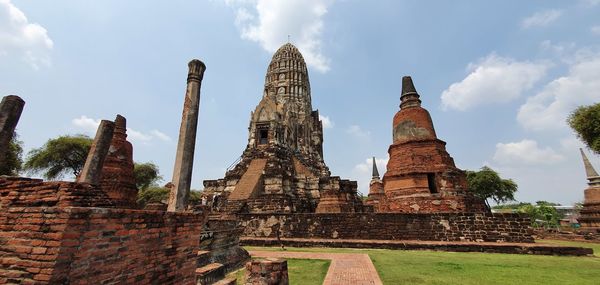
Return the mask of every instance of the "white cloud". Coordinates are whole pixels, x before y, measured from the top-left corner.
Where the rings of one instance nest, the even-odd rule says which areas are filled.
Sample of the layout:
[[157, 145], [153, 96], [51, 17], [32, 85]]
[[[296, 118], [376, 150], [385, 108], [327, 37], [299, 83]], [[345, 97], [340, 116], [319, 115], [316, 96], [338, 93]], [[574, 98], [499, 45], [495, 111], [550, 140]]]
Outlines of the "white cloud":
[[493, 103], [504, 103], [520, 97], [523, 92], [529, 89], [545, 75], [550, 66], [548, 63], [539, 62], [537, 63], [526, 61], [520, 62], [510, 58], [501, 57], [493, 53], [475, 63], [470, 63], [467, 68], [470, 73], [460, 82], [454, 83], [444, 90], [441, 96], [443, 110], [452, 109], [463, 111], [475, 106]]
[[321, 121], [324, 129], [334, 128], [334, 123], [328, 116], [320, 115], [319, 114], [319, 118]]
[[345, 131], [349, 134], [354, 136], [358, 138], [365, 139], [369, 139], [370, 137], [370, 132], [368, 131], [363, 130], [360, 126], [356, 125], [352, 125]]
[[562, 77], [557, 78], [549, 83], [537, 94], [527, 99], [526, 103], [520, 107], [517, 117], [518, 122], [524, 127], [528, 129], [540, 131], [545, 130], [558, 130], [566, 128], [566, 119], [569, 113], [578, 106], [595, 103], [600, 101], [600, 76], [600, 53], [592, 53], [584, 51], [580, 51], [569, 68], [568, 74]]
[[556, 152], [551, 147], [539, 148], [537, 142], [533, 140], [525, 139], [519, 142], [501, 143], [496, 144], [496, 151], [493, 157], [493, 160], [501, 164], [508, 165], [530, 165], [553, 164], [561, 161], [565, 159], [564, 156]]
[[152, 136], [153, 136], [163, 141], [168, 142], [172, 141], [172, 138], [162, 132], [159, 131], [155, 129], [150, 132]]
[[146, 142], [151, 141], [153, 138], [153, 136], [134, 130], [130, 128], [127, 128], [127, 134], [129, 139], [133, 141], [137, 141]]
[[583, 4], [589, 7], [592, 7], [597, 5], [600, 4], [600, 0], [582, 0]]
[[521, 26], [524, 28], [538, 27], [542, 27], [546, 26], [555, 21], [562, 15], [562, 10], [553, 9], [552, 10], [548, 10], [537, 12], [530, 16], [526, 18], [521, 22]]
[[[367, 174], [369, 179], [371, 178], [372, 170], [372, 158], [368, 158], [362, 163], [358, 163], [360, 164], [355, 165], [354, 170], [357, 172]], [[382, 177], [385, 172], [387, 166], [388, 158], [377, 158], [375, 159], [377, 167], [381, 177]]]
[[549, 40], [545, 40], [540, 43], [540, 47], [542, 51], [547, 51], [552, 52], [555, 56], [562, 57], [567, 57], [575, 52], [576, 44], [573, 42], [567, 42], [553, 43], [553, 42]]
[[4, 57], [19, 57], [37, 70], [42, 66], [49, 66], [51, 62], [49, 53], [53, 46], [53, 42], [49, 37], [45, 28], [38, 24], [34, 23], [30, 23], [25, 15], [22, 11], [12, 4], [10, 0], [0, 0], [0, 60]]
[[592, 34], [600, 36], [600, 25], [595, 25], [597, 26], [592, 26], [590, 29], [590, 30]]
[[565, 152], [571, 152], [576, 151], [580, 148], [584, 148], [585, 147], [583, 143], [578, 139], [574, 136], [569, 136], [571, 137], [567, 137], [560, 139], [560, 145]]
[[[131, 128], [127, 128], [127, 134], [129, 139], [133, 142], [137, 141], [142, 143], [149, 142], [155, 139], [158, 139], [165, 142], [169, 142], [173, 140], [167, 135], [157, 130], [153, 130], [148, 133], [141, 132]], [[90, 118], [84, 115], [83, 115], [78, 118], [72, 119], [71, 124], [80, 129], [85, 133], [91, 136], [95, 136], [96, 132], [101, 120], [97, 119]]]
[[241, 38], [259, 43], [267, 52], [275, 52], [291, 35], [291, 42], [296, 45], [303, 55], [307, 63], [321, 72], [325, 72], [329, 70], [330, 59], [323, 55], [321, 50], [322, 42], [322, 33], [324, 26], [323, 17], [335, 0], [290, 0], [286, 1], [274, 0], [252, 0], [238, 1], [226, 0], [225, 3], [236, 10], [236, 24], [241, 31]]
[[81, 116], [81, 117], [73, 119], [72, 122], [73, 125], [81, 129], [85, 132], [89, 134], [95, 134], [100, 123], [100, 120], [96, 120], [88, 117], [84, 115]]

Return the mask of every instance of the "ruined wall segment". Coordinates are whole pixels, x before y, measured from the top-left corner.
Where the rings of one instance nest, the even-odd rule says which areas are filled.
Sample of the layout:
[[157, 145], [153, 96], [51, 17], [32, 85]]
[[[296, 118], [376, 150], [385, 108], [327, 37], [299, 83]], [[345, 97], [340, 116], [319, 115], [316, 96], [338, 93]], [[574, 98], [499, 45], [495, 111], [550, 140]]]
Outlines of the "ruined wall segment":
[[145, 211], [115, 208], [115, 204], [98, 185], [70, 182], [44, 182], [38, 179], [2, 177], [0, 181], [0, 253], [0, 283], [39, 284], [83, 284], [88, 279], [99, 283], [142, 284], [195, 284], [197, 262], [200, 237], [207, 213], [171, 213], [160, 211]]
[[407, 240], [440, 241], [503, 242], [523, 242], [530, 243], [534, 242], [530, 219], [526, 215], [516, 214], [467, 213], [436, 213], [426, 214], [392, 213], [328, 213], [324, 214], [306, 213], [294, 213], [292, 214], [240, 214], [239, 216], [245, 229], [243, 237], [254, 238], [276, 238], [278, 233], [281, 238], [326, 239], [379, 240]]
[[393, 144], [388, 148], [389, 158], [386, 172], [383, 179], [385, 198], [379, 200], [379, 212], [387, 212], [422, 213], [445, 212], [482, 212], [487, 210], [483, 201], [476, 198], [468, 192], [465, 172], [456, 167], [453, 159], [446, 150], [444, 141], [437, 138], [431, 117], [428, 111], [421, 107], [421, 101], [410, 77], [403, 77], [400, 109], [393, 118]]

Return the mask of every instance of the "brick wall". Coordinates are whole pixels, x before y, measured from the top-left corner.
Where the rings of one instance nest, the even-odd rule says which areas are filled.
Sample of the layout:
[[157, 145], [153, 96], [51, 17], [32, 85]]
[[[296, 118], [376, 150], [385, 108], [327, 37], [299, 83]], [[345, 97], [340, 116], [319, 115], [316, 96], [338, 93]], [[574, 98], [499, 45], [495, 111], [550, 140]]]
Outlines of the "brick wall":
[[106, 194], [106, 193], [99, 188], [86, 183], [81, 183], [58, 181], [45, 182], [40, 179], [35, 179], [16, 177], [5, 177], [0, 177], [0, 209], [11, 207], [51, 207], [55, 206], [62, 207], [67, 207], [71, 206], [78, 207], [97, 207], [111, 208], [115, 205]]
[[194, 284], [197, 254], [200, 235], [206, 216], [197, 214], [100, 208], [56, 207], [12, 207], [0, 212], [0, 283], [43, 284], [109, 284]]
[[516, 214], [466, 213], [462, 214], [446, 213], [424, 214], [380, 213], [341, 213], [337, 214], [238, 214], [245, 228], [243, 237], [268, 237], [275, 238], [277, 230], [283, 238], [365, 239], [378, 240], [420, 240], [443, 241], [476, 241], [533, 242], [529, 218]]
[[103, 190], [89, 184], [68, 182], [47, 182], [37, 179], [0, 177], [0, 283], [43, 284], [195, 284], [195, 270], [197, 266], [198, 252], [202, 227], [207, 218], [205, 213], [172, 213], [160, 211], [117, 209]]

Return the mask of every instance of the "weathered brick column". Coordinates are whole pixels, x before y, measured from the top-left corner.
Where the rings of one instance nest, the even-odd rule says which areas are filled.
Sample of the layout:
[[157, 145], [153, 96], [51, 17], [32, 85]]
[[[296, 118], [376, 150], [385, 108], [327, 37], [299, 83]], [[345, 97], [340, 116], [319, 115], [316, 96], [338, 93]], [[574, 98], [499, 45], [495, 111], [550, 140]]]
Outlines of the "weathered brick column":
[[23, 110], [25, 102], [19, 97], [14, 95], [4, 96], [0, 104], [0, 165], [4, 165], [5, 163], [8, 148], [13, 136], [16, 127]]
[[275, 284], [280, 285], [289, 285], [287, 260], [275, 258], [267, 258], [265, 259], [255, 259], [247, 263], [246, 264], [246, 278], [245, 285], [271, 285]]
[[174, 170], [172, 180], [173, 187], [171, 189], [168, 206], [168, 211], [181, 211], [185, 209], [189, 195], [192, 175], [195, 146], [199, 108], [201, 83], [206, 66], [200, 60], [194, 59], [188, 63], [189, 70], [187, 81], [187, 87], [185, 97], [177, 149]]
[[103, 165], [109, 150], [114, 133], [115, 123], [107, 120], [102, 120], [99, 126], [94, 140], [89, 152], [83, 169], [77, 181], [97, 185], [100, 181]]

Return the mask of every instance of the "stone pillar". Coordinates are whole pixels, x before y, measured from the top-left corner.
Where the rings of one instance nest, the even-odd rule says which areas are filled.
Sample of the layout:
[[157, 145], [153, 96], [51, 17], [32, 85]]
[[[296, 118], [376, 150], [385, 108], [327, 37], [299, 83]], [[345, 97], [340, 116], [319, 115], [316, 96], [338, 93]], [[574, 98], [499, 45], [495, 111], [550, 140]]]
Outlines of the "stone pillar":
[[174, 170], [172, 180], [173, 187], [171, 188], [168, 206], [168, 211], [181, 211], [185, 209], [189, 195], [192, 175], [196, 135], [199, 110], [200, 94], [201, 83], [206, 66], [200, 60], [194, 59], [188, 63], [189, 70], [187, 80], [187, 85], [181, 124], [176, 155]]
[[109, 150], [113, 136], [115, 125], [114, 121], [102, 120], [99, 126], [94, 140], [89, 152], [83, 169], [77, 181], [97, 185], [99, 184], [102, 172], [104, 162]]
[[289, 285], [287, 260], [275, 258], [267, 258], [265, 259], [255, 259], [245, 264], [246, 270], [246, 285], [269, 285], [273, 284], [284, 285]]
[[14, 95], [4, 96], [0, 104], [0, 165], [4, 165], [6, 157], [10, 142], [12, 140], [15, 129], [22, 113], [24, 107], [25, 101], [19, 97]]

